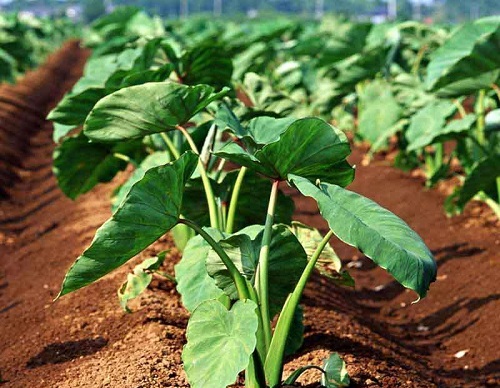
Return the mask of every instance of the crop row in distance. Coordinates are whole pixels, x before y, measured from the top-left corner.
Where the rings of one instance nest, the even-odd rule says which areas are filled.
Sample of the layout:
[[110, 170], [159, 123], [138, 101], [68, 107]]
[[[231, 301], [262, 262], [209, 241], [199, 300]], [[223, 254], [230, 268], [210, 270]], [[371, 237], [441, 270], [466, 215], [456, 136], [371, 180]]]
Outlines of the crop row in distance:
[[50, 53], [60, 46], [63, 42], [69, 38], [79, 34], [80, 27], [74, 25], [67, 19], [54, 19], [54, 20], [38, 18], [26, 14], [0, 13], [0, 82], [14, 82], [17, 77], [21, 75], [27, 70], [40, 64], [46, 57]]

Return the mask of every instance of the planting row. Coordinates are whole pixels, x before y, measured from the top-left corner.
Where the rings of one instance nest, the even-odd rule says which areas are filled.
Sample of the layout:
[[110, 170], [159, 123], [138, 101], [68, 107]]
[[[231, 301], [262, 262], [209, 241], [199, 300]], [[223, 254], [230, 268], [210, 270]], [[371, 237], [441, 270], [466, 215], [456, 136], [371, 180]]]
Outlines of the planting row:
[[77, 28], [69, 20], [61, 19], [54, 20], [42, 19], [23, 14], [0, 14], [0, 82], [7, 81], [11, 82], [27, 70], [40, 64], [46, 57], [50, 53], [60, 46], [68, 37], [75, 36], [77, 32]]
[[[329, 124], [332, 110], [347, 84], [332, 91], [308, 90], [305, 83], [337, 82], [330, 72], [333, 59], [317, 58], [299, 62], [292, 58], [309, 57], [306, 51], [323, 31], [311, 23], [293, 23], [278, 20], [224, 25], [207, 20], [194, 20], [178, 25], [166, 25], [134, 8], [121, 8], [94, 23], [87, 36], [87, 44], [94, 49], [80, 80], [48, 116], [55, 123], [54, 140], [60, 143], [54, 154], [54, 170], [63, 193], [74, 199], [131, 165], [134, 169], [126, 182], [117, 188], [111, 201], [113, 216], [99, 228], [92, 243], [67, 272], [59, 297], [89, 285], [133, 258], [170, 230], [183, 257], [175, 268], [175, 276], [162, 272], [165, 251], [138, 264], [117, 292], [123, 309], [149, 285], [155, 273], [175, 282], [185, 307], [191, 312], [183, 358], [186, 374], [192, 387], [224, 387], [233, 383], [244, 369], [246, 387], [274, 387], [291, 384], [309, 367], [322, 370], [322, 384], [327, 387], [349, 386], [349, 378], [340, 355], [333, 354], [320, 366], [304, 366], [289, 376], [282, 376], [284, 357], [297, 351], [302, 344], [304, 328], [300, 299], [311, 274], [316, 270], [336, 285], [349, 287], [355, 284], [328, 242], [333, 235], [360, 250], [420, 298], [425, 296], [437, 270], [434, 258], [422, 240], [403, 220], [366, 198], [344, 188], [353, 181], [355, 169], [346, 161], [351, 149], [345, 133]], [[314, 228], [292, 221], [293, 203], [279, 188], [286, 183], [316, 201], [331, 230], [324, 236]], [[365, 25], [366, 35], [373, 28]], [[350, 63], [345, 71], [356, 68]]]

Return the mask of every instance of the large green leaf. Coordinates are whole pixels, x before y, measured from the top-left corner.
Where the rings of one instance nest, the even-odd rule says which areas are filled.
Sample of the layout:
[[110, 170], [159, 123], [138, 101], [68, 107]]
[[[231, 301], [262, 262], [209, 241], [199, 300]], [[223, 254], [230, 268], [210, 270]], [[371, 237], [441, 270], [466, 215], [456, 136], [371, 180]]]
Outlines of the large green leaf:
[[242, 139], [247, 147], [253, 147], [254, 149], [258, 149], [267, 144], [269, 144], [279, 140], [283, 132], [287, 130], [290, 125], [296, 120], [293, 118], [277, 118], [262, 116], [254, 118], [250, 121], [247, 129], [247, 133], [242, 137]]
[[[191, 312], [193, 312], [199, 304], [207, 300], [219, 298], [224, 293], [216, 284], [214, 279], [207, 274], [206, 263], [210, 249], [210, 245], [199, 235], [190, 239], [184, 249], [183, 255], [180, 261], [175, 267], [175, 272], [177, 283], [177, 290], [181, 295], [182, 302], [185, 308]], [[218, 230], [211, 228], [203, 228], [216, 242], [229, 236]]]
[[123, 144], [109, 146], [90, 142], [84, 135], [81, 134], [76, 137], [66, 139], [63, 143], [56, 148], [53, 155], [53, 170], [58, 182], [60, 188], [70, 199], [75, 199], [80, 195], [89, 191], [99, 183], [110, 181], [118, 172], [126, 167], [127, 163], [113, 155], [119, 153], [129, 154], [141, 148], [141, 144], [136, 142], [127, 142]]
[[[299, 241], [285, 225], [274, 225], [269, 252], [269, 282], [272, 286], [269, 291], [271, 315], [278, 313], [283, 305], [288, 294], [292, 292], [304, 269], [307, 264], [307, 256]], [[219, 242], [240, 272], [254, 285], [261, 246], [264, 227], [259, 225], [255, 225], [246, 228]], [[236, 289], [227, 269], [215, 251], [210, 250], [207, 262], [207, 272], [215, 279], [217, 286], [234, 299], [238, 299]]]
[[406, 132], [406, 137], [409, 143], [408, 150], [416, 150], [422, 148], [430, 143], [435, 138], [439, 136], [444, 130], [446, 123], [446, 119], [455, 112], [456, 107], [451, 101], [445, 100], [441, 100], [427, 105], [412, 116], [408, 130]]
[[430, 285], [436, 278], [437, 266], [432, 254], [420, 237], [403, 221], [392, 213], [370, 200], [358, 194], [330, 184], [322, 183], [317, 187], [306, 179], [296, 176], [290, 176], [291, 182], [305, 195], [313, 198], [317, 201], [321, 214], [325, 218], [334, 234], [342, 241], [357, 248], [377, 264], [388, 271], [396, 280], [404, 286], [417, 292], [420, 297], [424, 297]]
[[257, 305], [250, 300], [237, 301], [229, 311], [218, 300], [208, 300], [199, 305], [193, 313], [189, 321], [186, 334], [187, 341], [182, 354], [185, 372], [192, 388], [222, 388], [234, 383], [239, 372], [247, 367], [256, 345], [256, 334], [258, 326], [258, 319], [256, 311]]
[[133, 186], [120, 206], [110, 219], [99, 228], [90, 247], [77, 259], [66, 275], [59, 296], [63, 295], [90, 284], [123, 264], [155, 241], [174, 226], [179, 220], [182, 203], [184, 186], [196, 167], [198, 160], [197, 155], [187, 152], [176, 161], [170, 164], [153, 168], [147, 171], [142, 179]]
[[495, 16], [477, 20], [473, 22], [465, 24], [454, 33], [445, 44], [433, 53], [427, 69], [426, 85], [428, 89], [435, 91], [437, 90], [449, 96], [457, 96], [472, 93], [483, 88], [487, 88], [498, 79], [500, 72], [499, 66], [500, 60], [500, 17]]
[[151, 134], [163, 132], [174, 129], [178, 125], [182, 125], [186, 123], [196, 114], [202, 110], [213, 101], [222, 97], [227, 93], [227, 88], [218, 93], [213, 93], [213, 88], [207, 85], [187, 86], [169, 82], [153, 82], [124, 88], [101, 99], [95, 106], [85, 121], [84, 132], [90, 139], [100, 142], [111, 142], [143, 137]]
[[[344, 134], [321, 119], [313, 118], [299, 119], [290, 124], [287, 120], [282, 122], [287, 126], [278, 139], [267, 144], [256, 150], [246, 150], [234, 143], [228, 143], [214, 154], [232, 161], [274, 179], [286, 180], [289, 174], [296, 174], [315, 181], [320, 180], [345, 186], [352, 182], [354, 175], [354, 169], [344, 160], [350, 153], [350, 146]], [[254, 127], [253, 132], [258, 133], [267, 129], [265, 124], [258, 128]], [[268, 123], [266, 119], [263, 124]]]

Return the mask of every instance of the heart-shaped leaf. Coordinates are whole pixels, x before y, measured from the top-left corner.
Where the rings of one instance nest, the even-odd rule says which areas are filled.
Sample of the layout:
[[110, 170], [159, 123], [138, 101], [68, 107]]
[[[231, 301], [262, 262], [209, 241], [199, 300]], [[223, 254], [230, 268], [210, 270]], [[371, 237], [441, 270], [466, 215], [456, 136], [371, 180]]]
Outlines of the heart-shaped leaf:
[[402, 285], [417, 292], [420, 297], [424, 297], [430, 285], [436, 279], [437, 267], [433, 255], [419, 236], [403, 221], [395, 215], [372, 201], [356, 193], [344, 189], [339, 186], [323, 183], [317, 187], [306, 179], [296, 176], [290, 176], [290, 180], [299, 190], [302, 194], [314, 198], [317, 202], [322, 215], [328, 223], [334, 234], [342, 241], [357, 248], [381, 267], [386, 270]]
[[[214, 279], [207, 274], [206, 263], [210, 249], [210, 245], [199, 235], [190, 239], [184, 249], [183, 255], [180, 261], [175, 267], [175, 272], [177, 283], [177, 290], [181, 295], [182, 302], [184, 306], [188, 311], [193, 312], [199, 304], [207, 300], [219, 298], [224, 293], [216, 284]], [[227, 235], [216, 229], [210, 228], [203, 229], [217, 242], [227, 237]]]
[[[352, 182], [354, 175], [354, 170], [345, 159], [350, 153], [350, 147], [346, 136], [341, 132], [319, 118], [307, 118], [298, 120], [290, 124], [288, 120], [278, 121], [284, 124], [287, 128], [278, 130], [282, 134], [278, 138], [256, 150], [246, 150], [234, 143], [229, 143], [214, 154], [249, 168], [273, 179], [286, 180], [289, 174], [295, 174], [309, 179], [313, 181], [320, 180], [345, 186]], [[258, 133], [265, 130], [268, 119], [258, 121], [263, 125], [258, 128], [254, 127], [253, 132]]]
[[199, 158], [193, 153], [187, 152], [173, 163], [153, 168], [147, 171], [142, 179], [133, 186], [120, 206], [110, 219], [99, 228], [90, 247], [77, 259], [66, 275], [59, 296], [63, 295], [90, 284], [123, 264], [151, 244], [178, 223], [182, 205], [184, 186], [196, 167]]
[[[306, 253], [297, 239], [285, 225], [274, 225], [269, 252], [269, 284], [274, 285], [269, 289], [270, 308], [272, 317], [280, 311], [287, 297], [293, 290], [307, 263]], [[255, 271], [258, 264], [264, 227], [259, 225], [253, 225], [242, 230], [221, 241], [221, 245], [240, 272], [253, 284], [255, 280]], [[238, 299], [236, 289], [227, 269], [219, 257], [214, 251], [210, 250], [207, 262], [207, 273], [214, 278], [217, 286], [234, 299]]]
[[250, 300], [237, 301], [229, 311], [218, 300], [208, 300], [199, 305], [193, 313], [188, 323], [186, 335], [187, 341], [182, 354], [185, 372], [192, 388], [218, 388], [225, 387], [235, 382], [238, 373], [247, 367], [251, 356], [256, 346], [256, 334], [258, 326], [258, 319], [256, 311], [257, 305]]
[[182, 125], [186, 123], [196, 114], [202, 110], [213, 101], [222, 97], [227, 93], [229, 89], [224, 89], [218, 93], [213, 93], [214, 89], [206, 85], [189, 86], [168, 82], [152, 82], [121, 89], [101, 99], [94, 107], [85, 121], [84, 132], [90, 139], [99, 142], [113, 142], [143, 137], [151, 134], [163, 132], [174, 129], [178, 125]]

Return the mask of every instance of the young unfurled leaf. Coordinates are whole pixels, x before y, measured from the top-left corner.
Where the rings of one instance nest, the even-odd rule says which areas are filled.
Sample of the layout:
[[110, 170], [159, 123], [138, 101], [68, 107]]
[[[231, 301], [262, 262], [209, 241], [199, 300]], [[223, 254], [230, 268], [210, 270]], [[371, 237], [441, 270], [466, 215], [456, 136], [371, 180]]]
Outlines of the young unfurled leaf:
[[90, 247], [77, 259], [66, 275], [59, 296], [61, 296], [90, 284], [123, 264], [151, 244], [177, 224], [179, 219], [182, 205], [184, 186], [196, 167], [199, 158], [193, 153], [187, 152], [173, 163], [153, 168], [147, 171], [142, 179], [133, 186], [120, 206], [110, 219], [99, 228]]
[[[295, 174], [309, 179], [313, 181], [320, 180], [345, 186], [352, 182], [354, 175], [354, 170], [345, 159], [350, 153], [350, 147], [345, 135], [331, 126], [323, 120], [315, 118], [307, 118], [297, 120], [290, 124], [288, 120], [283, 121], [284, 127], [279, 130], [281, 134], [278, 139], [273, 139], [268, 143], [255, 150], [245, 149], [234, 143], [229, 143], [214, 154], [251, 169], [273, 179], [286, 180], [289, 174]], [[252, 138], [256, 139], [259, 133], [266, 130], [268, 119], [261, 120], [262, 126], [254, 126]]]
[[129, 273], [126, 280], [118, 290], [118, 295], [121, 307], [127, 312], [131, 312], [128, 306], [129, 301], [139, 296], [150, 284], [153, 278], [153, 272], [161, 266], [166, 256], [166, 251], [160, 253], [157, 257], [148, 258], [134, 268], [133, 273]]
[[339, 353], [332, 353], [328, 359], [325, 359], [323, 366], [324, 373], [321, 379], [321, 384], [326, 388], [335, 388], [348, 387], [350, 384], [350, 379], [346, 369], [346, 364], [338, 354]]
[[229, 89], [223, 89], [220, 93], [215, 93], [212, 87], [205, 85], [189, 86], [168, 82], [152, 82], [121, 89], [103, 98], [95, 105], [85, 121], [84, 130], [85, 135], [96, 142], [113, 142], [143, 137], [149, 135], [175, 129], [176, 125], [183, 125], [212, 102], [222, 97], [227, 93]]
[[225, 387], [235, 382], [238, 373], [247, 367], [251, 356], [256, 346], [256, 334], [258, 326], [258, 319], [256, 311], [257, 305], [250, 300], [237, 301], [228, 312], [224, 305], [216, 300], [209, 300], [200, 304], [193, 313], [188, 323], [186, 336], [187, 341], [182, 354], [183, 363], [191, 388], [218, 388]]
[[425, 296], [431, 282], [435, 281], [437, 270], [436, 262], [432, 254], [420, 237], [403, 221], [395, 215], [372, 201], [358, 194], [330, 184], [322, 183], [317, 187], [306, 179], [296, 176], [290, 176], [290, 180], [299, 190], [302, 194], [314, 198], [317, 202], [322, 215], [328, 223], [334, 234], [342, 241], [357, 248], [377, 264], [388, 271], [396, 280], [404, 286], [413, 290], [421, 297]]

